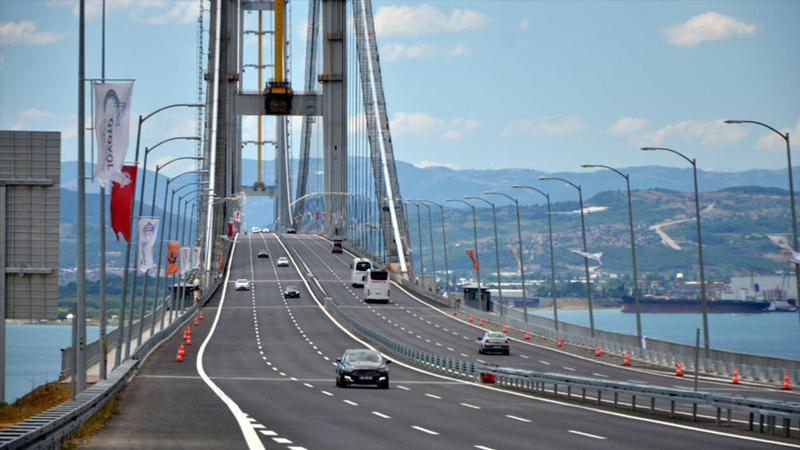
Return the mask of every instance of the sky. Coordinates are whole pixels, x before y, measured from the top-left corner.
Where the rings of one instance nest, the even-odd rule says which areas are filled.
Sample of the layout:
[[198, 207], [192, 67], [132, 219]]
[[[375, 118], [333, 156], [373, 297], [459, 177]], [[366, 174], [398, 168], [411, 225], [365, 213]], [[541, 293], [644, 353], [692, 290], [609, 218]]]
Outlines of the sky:
[[[396, 158], [421, 166], [439, 165], [465, 169], [527, 168], [548, 171], [577, 171], [582, 163], [608, 164], [621, 167], [646, 165], [685, 166], [686, 162], [670, 154], [638, 151], [644, 145], [672, 147], [696, 158], [703, 169], [725, 171], [786, 167], [784, 140], [757, 126], [721, 124], [725, 118], [754, 119], [800, 137], [800, 1], [687, 2], [439, 1], [426, 2], [374, 1], [374, 5], [384, 84]], [[0, 129], [62, 130], [64, 160], [76, 160], [78, 2], [62, 0], [0, 0]], [[133, 117], [170, 103], [194, 102], [197, 95], [197, 0], [108, 0], [107, 33], [107, 78], [134, 78]], [[175, 109], [155, 117], [143, 129], [144, 146], [174, 135], [194, 135], [194, 111]], [[307, 1], [292, 2], [293, 85], [302, 91]], [[100, 77], [100, 1], [87, 0], [87, 77]], [[161, 159], [195, 152], [191, 143], [173, 143], [158, 154]], [[256, 46], [251, 37], [245, 45], [245, 59], [254, 64]], [[252, 121], [245, 123], [245, 139], [254, 139]], [[244, 28], [254, 28], [253, 17], [247, 17]], [[244, 82], [252, 85], [252, 70]]]

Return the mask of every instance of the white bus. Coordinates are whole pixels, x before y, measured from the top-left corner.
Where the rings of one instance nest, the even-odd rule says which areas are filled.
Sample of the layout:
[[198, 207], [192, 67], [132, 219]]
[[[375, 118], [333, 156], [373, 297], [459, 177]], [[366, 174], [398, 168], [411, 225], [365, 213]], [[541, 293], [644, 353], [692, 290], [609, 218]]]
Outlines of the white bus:
[[372, 268], [370, 260], [363, 258], [354, 258], [350, 265], [351, 273], [351, 282], [352, 286], [363, 287], [367, 271]]
[[369, 269], [365, 277], [364, 291], [363, 293], [365, 302], [376, 301], [387, 303], [389, 302], [389, 276], [387, 270], [377, 269]]

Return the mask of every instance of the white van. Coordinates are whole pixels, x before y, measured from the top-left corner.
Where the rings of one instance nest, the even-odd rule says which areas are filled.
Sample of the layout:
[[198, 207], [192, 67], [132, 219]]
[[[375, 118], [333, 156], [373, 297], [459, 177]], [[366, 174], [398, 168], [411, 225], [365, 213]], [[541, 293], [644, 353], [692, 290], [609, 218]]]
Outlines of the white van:
[[362, 287], [364, 284], [366, 275], [368, 270], [372, 268], [370, 260], [363, 258], [354, 258], [350, 265], [351, 275], [351, 282], [352, 286]]
[[363, 290], [364, 300], [368, 302], [372, 301], [388, 303], [389, 299], [389, 276], [387, 270], [377, 269], [369, 269], [365, 276], [365, 282]]

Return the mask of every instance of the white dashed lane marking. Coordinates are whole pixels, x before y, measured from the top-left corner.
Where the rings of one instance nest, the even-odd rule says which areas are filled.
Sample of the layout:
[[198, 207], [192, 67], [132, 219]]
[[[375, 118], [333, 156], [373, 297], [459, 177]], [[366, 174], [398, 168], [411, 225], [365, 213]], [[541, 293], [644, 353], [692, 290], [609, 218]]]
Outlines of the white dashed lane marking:
[[608, 438], [601, 436], [592, 434], [579, 431], [575, 430], [568, 430], [568, 432], [574, 434], [582, 436], [600, 440], [605, 440]]
[[411, 426], [411, 428], [422, 432], [431, 435], [439, 435], [439, 433], [432, 430], [427, 429], [419, 426], [413, 425], [415, 426]]
[[385, 419], [390, 419], [391, 417], [385, 414], [381, 413], [377, 411], [371, 411], [372, 414]]
[[479, 406], [474, 405], [466, 403], [461, 403], [459, 404], [465, 407], [478, 410], [482, 408]]
[[524, 418], [512, 415], [506, 415], [504, 416], [510, 419], [515, 420], [522, 422], [529, 423], [531, 422], [531, 420]]

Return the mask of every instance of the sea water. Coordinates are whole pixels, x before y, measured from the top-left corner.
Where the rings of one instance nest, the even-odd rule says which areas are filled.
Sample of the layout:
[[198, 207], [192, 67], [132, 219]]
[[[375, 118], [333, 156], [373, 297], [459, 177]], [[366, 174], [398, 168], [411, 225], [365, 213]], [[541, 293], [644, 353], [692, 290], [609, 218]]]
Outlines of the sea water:
[[[61, 370], [61, 348], [71, 346], [71, 325], [17, 324], [7, 323], [6, 328], [6, 379], [5, 402], [11, 403], [42, 384], [57, 380]], [[87, 338], [89, 343], [99, 337], [99, 326], [87, 326]]]
[[[714, 313], [708, 315], [710, 344], [712, 348], [737, 352], [800, 360], [800, 320], [797, 312], [773, 312], [771, 313]], [[702, 315], [697, 313], [642, 313], [641, 318], [643, 335], [656, 339], [691, 345], [695, 345], [695, 334], [698, 327], [701, 331], [701, 347], [703, 343]], [[632, 313], [624, 313], [616, 309], [600, 309], [594, 311], [594, 320], [596, 329], [634, 335], [636, 334], [636, 315]], [[559, 320], [588, 327], [589, 321], [588, 310], [564, 310], [558, 312]], [[537, 310], [531, 313], [552, 319], [552, 310]]]

